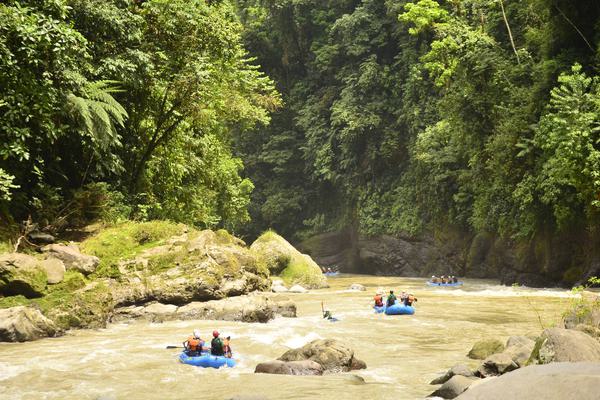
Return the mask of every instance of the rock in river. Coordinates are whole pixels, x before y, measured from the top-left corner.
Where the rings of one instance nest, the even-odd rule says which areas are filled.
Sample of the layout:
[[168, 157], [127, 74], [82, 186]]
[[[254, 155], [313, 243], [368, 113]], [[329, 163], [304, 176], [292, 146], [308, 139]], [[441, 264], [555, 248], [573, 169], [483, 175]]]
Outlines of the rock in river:
[[325, 369], [318, 363], [312, 360], [290, 361], [284, 361], [276, 360], [258, 364], [255, 369], [255, 373], [283, 374], [286, 375], [322, 375]]
[[292, 349], [283, 354], [278, 360], [283, 361], [290, 361], [311, 360], [316, 362], [323, 366], [324, 370], [328, 372], [346, 372], [352, 370], [366, 368], [366, 364], [362, 361], [354, 357], [354, 351], [337, 340], [329, 339], [323, 340], [315, 340], [298, 349]]
[[52, 321], [42, 315], [40, 311], [30, 307], [19, 306], [5, 309], [0, 309], [0, 341], [15, 342], [21, 342], [39, 339], [45, 337], [57, 335], [60, 331]]

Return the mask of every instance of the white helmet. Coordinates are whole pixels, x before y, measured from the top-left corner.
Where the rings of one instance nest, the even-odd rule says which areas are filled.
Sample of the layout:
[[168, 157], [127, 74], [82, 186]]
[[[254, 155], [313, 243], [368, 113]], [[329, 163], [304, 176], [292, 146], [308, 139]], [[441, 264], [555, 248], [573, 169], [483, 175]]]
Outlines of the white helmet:
[[194, 337], [199, 339], [201, 336], [200, 330], [199, 329], [195, 329], [193, 332]]

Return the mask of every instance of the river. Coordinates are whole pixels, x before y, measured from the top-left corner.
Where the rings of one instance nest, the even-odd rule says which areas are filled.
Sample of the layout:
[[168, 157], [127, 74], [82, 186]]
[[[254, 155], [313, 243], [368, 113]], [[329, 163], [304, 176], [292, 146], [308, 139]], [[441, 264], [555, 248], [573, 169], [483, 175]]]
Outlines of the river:
[[[428, 288], [422, 278], [409, 278], [342, 275], [329, 279], [330, 288], [303, 294], [287, 294], [298, 306], [298, 319], [278, 318], [266, 324], [216, 321], [179, 321], [160, 323], [137, 322], [111, 325], [107, 329], [70, 331], [66, 336], [25, 343], [0, 343], [0, 399], [226, 399], [236, 396], [263, 396], [268, 399], [422, 399], [434, 389], [428, 382], [455, 364], [462, 362], [474, 368], [478, 363], [465, 357], [473, 343], [482, 338], [507, 339], [510, 335], [539, 334], [543, 327], [555, 326], [573, 298], [569, 291], [498, 286], [494, 281], [466, 280], [463, 288]], [[354, 349], [357, 357], [367, 362], [367, 369], [346, 374], [307, 377], [258, 374], [252, 373], [257, 363], [277, 358], [286, 351], [318, 338], [340, 339]], [[181, 364], [177, 360], [178, 350], [167, 350], [166, 345], [179, 345], [197, 327], [208, 337], [214, 328], [232, 337], [232, 347], [239, 365], [231, 369], [204, 369]], [[392, 288], [398, 293], [405, 288], [418, 298], [415, 316], [389, 316], [373, 313], [371, 299], [378, 287], [388, 290]], [[321, 300], [340, 321], [333, 323], [321, 319]], [[368, 291], [356, 292], [347, 290], [352, 283], [362, 283]], [[364, 384], [353, 375], [363, 377]]]

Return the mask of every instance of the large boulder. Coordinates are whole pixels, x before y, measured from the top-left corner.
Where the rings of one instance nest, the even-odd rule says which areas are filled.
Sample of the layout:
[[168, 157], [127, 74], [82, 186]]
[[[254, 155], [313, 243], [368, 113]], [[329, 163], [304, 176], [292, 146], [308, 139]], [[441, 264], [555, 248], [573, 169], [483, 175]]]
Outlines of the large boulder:
[[322, 375], [324, 371], [323, 366], [316, 362], [311, 360], [291, 361], [282, 361], [276, 360], [258, 364], [255, 369], [255, 373], [283, 374], [286, 375]]
[[577, 330], [570, 330], [559, 328], [549, 328], [544, 331], [536, 343], [536, 345], [531, 357], [530, 363], [534, 363], [545, 364], [555, 362], [563, 362], [600, 361], [600, 343], [589, 335]]
[[456, 399], [463, 400], [504, 400], [508, 399], [531, 400], [562, 400], [566, 399], [589, 400], [598, 400], [598, 388], [600, 384], [600, 363], [580, 362], [582, 363], [554, 363], [546, 365], [536, 365], [519, 369], [488, 381], [483, 381], [476, 386], [474, 385]]
[[308, 291], [307, 289], [300, 285], [293, 285], [293, 286], [289, 288], [288, 292], [293, 293], [307, 293]]
[[44, 294], [47, 284], [47, 275], [46, 271], [41, 264], [41, 261], [34, 257], [25, 254], [17, 253], [7, 253], [0, 255], [0, 294], [6, 296], [22, 295], [29, 298], [39, 297]]
[[462, 364], [457, 364], [451, 368], [443, 375], [435, 379], [430, 382], [431, 385], [435, 385], [442, 384], [446, 382], [455, 375], [459, 375], [467, 377], [474, 377], [474, 373], [466, 366]]
[[565, 328], [569, 329], [573, 329], [582, 324], [591, 326], [596, 328], [600, 328], [600, 309], [587, 309], [583, 307], [579, 307], [567, 314], [563, 319], [563, 324]]
[[467, 356], [473, 359], [484, 359], [493, 354], [502, 352], [504, 349], [504, 344], [500, 341], [496, 339], [484, 339], [486, 340], [481, 340], [475, 343], [472, 348], [469, 352]]
[[346, 372], [352, 370], [366, 368], [366, 364], [362, 361], [354, 357], [354, 351], [337, 340], [329, 339], [323, 340], [315, 340], [298, 349], [292, 349], [283, 354], [278, 360], [283, 361], [292, 361], [311, 360], [316, 362], [323, 366], [324, 370], [328, 372]]
[[40, 311], [31, 307], [21, 306], [4, 309], [0, 309], [0, 341], [11, 342], [20, 342], [29, 341], [51, 336], [55, 336], [61, 332], [52, 321], [42, 315]]
[[81, 253], [78, 246], [74, 244], [68, 245], [56, 244], [52, 244], [43, 247], [41, 250], [49, 256], [60, 259], [64, 264], [67, 270], [75, 270], [84, 274], [84, 275], [88, 275], [94, 272], [100, 262], [98, 257], [87, 255]]
[[441, 397], [445, 399], [454, 399], [462, 393], [466, 391], [469, 387], [476, 380], [473, 378], [471, 378], [460, 375], [455, 375], [447, 381], [439, 388], [429, 396]]
[[350, 286], [349, 290], [356, 291], [366, 291], [366, 288], [361, 284], [355, 283]]
[[251, 250], [255, 253], [261, 262], [268, 267], [272, 274], [280, 274], [281, 278], [289, 284], [298, 284], [310, 289], [327, 287], [327, 281], [320, 268], [312, 259], [310, 256], [301, 253], [288, 242], [280, 236], [273, 232], [269, 231], [260, 236], [251, 246]]

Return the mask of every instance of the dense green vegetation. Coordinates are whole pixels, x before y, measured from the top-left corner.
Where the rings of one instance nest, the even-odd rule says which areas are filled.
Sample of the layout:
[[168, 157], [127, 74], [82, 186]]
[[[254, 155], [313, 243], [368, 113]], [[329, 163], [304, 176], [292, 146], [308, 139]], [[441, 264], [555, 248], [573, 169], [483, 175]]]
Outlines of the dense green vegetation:
[[[0, 6], [0, 215], [8, 223], [32, 216], [33, 220], [56, 230], [99, 218], [115, 222], [121, 219], [167, 219], [203, 227], [224, 227], [254, 237], [269, 227], [292, 239], [347, 226], [363, 234], [420, 235], [446, 229], [523, 240], [568, 232], [597, 238], [600, 196], [600, 3], [580, 0], [188, 0], [6, 0]], [[577, 280], [582, 268], [574, 265], [568, 280]]]
[[123, 0], [7, 0], [0, 4], [0, 207], [4, 222], [19, 221], [31, 214], [34, 221], [58, 230], [65, 225], [81, 223], [97, 217], [112, 219], [131, 217], [142, 219], [160, 218], [191, 222], [198, 225], [234, 227], [248, 220], [247, 206], [253, 184], [240, 176], [241, 162], [230, 151], [232, 133], [241, 134], [254, 125], [269, 123], [268, 112], [281, 104], [270, 80], [258, 70], [242, 46], [239, 25], [233, 8], [228, 3], [174, 0], [133, 1]]
[[600, 5], [590, 1], [543, 0], [415, 0], [411, 1], [347, 0], [238, 0], [248, 48], [279, 86], [287, 107], [274, 115], [272, 124], [258, 134], [241, 137], [235, 142], [256, 188], [250, 210], [257, 229], [269, 225], [286, 235], [317, 232], [342, 226], [354, 226], [366, 234], [419, 234], [435, 228], [453, 226], [465, 231], [496, 233], [507, 238], [530, 238], [540, 232], [583, 231], [596, 232], [600, 202], [600, 81], [597, 75], [600, 64]]

